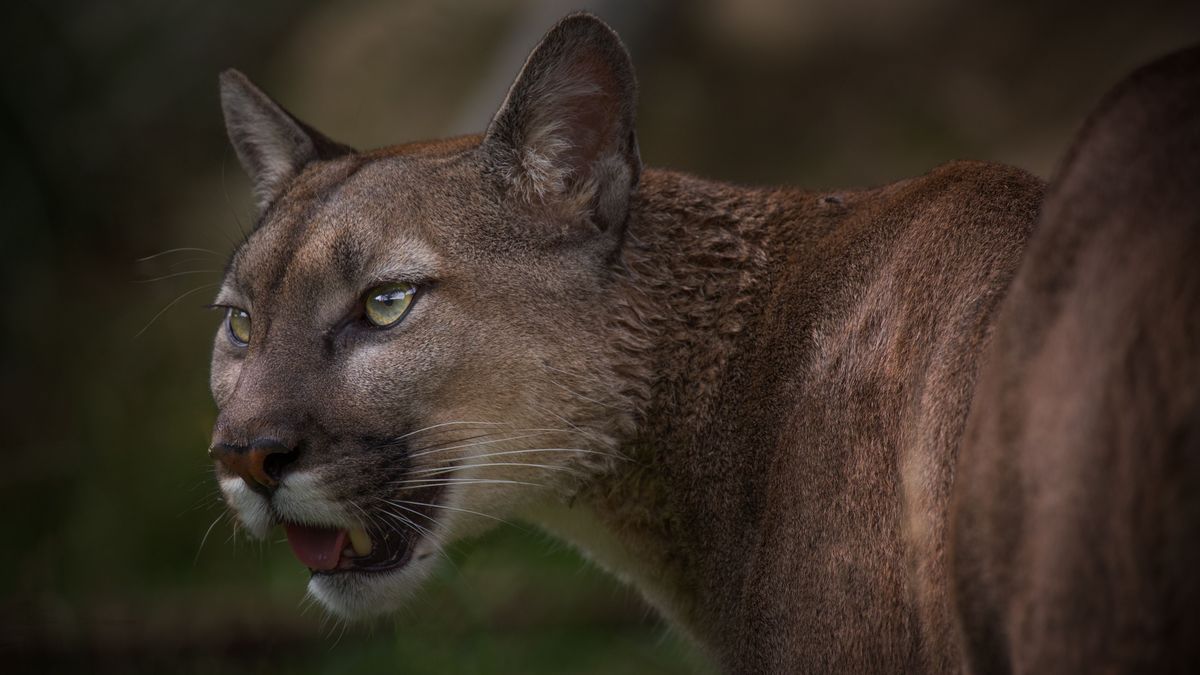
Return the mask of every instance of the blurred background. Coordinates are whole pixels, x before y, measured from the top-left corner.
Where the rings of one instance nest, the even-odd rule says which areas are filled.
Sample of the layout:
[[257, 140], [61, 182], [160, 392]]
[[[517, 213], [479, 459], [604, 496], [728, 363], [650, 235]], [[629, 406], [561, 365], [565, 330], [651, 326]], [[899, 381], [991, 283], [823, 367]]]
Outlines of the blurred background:
[[231, 537], [205, 455], [214, 409], [206, 387], [209, 349], [219, 316], [206, 310], [226, 258], [254, 221], [247, 185], [222, 130], [215, 83], [219, 70], [236, 65], [300, 117], [338, 139], [362, 148], [482, 129], [538, 36], [566, 11], [588, 6], [614, 25], [627, 41], [642, 82], [639, 129], [644, 162], [742, 183], [794, 183], [816, 188], [870, 185], [918, 174], [952, 158], [1009, 162], [1047, 178], [1086, 113], [1116, 80], [1142, 62], [1200, 38], [1200, 2], [968, 2], [949, 0], [729, 0], [568, 3], [455, 0], [450, 2], [141, 0], [103, 1], [15, 3], [0, 28], [0, 208], [0, 273], [4, 294], [0, 421], [6, 434], [0, 476], [3, 540], [0, 558], [0, 665], [7, 672], [357, 672], [688, 673], [708, 669], [700, 653], [660, 623], [636, 595], [534, 529], [512, 527], [456, 547], [434, 582], [394, 619], [348, 627], [301, 603], [307, 574], [281, 542], [253, 543]]

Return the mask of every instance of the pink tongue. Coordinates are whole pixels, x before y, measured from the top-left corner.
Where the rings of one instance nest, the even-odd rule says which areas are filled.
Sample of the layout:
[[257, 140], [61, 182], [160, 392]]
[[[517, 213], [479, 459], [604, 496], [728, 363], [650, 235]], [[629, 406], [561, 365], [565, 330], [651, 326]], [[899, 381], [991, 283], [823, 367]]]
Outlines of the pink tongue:
[[306, 566], [315, 570], [331, 570], [337, 566], [348, 536], [345, 530], [286, 524], [285, 528], [289, 544], [297, 558]]

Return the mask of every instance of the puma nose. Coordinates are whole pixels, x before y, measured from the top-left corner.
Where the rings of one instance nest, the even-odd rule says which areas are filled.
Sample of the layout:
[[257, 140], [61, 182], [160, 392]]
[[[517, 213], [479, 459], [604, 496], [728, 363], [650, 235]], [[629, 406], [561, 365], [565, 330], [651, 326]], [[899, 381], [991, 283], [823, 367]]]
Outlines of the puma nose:
[[243, 446], [220, 443], [214, 444], [210, 449], [210, 457], [220, 462], [227, 469], [242, 478], [249, 487], [262, 494], [269, 496], [282, 478], [288, 465], [296, 459], [299, 451], [273, 439], [261, 439], [253, 442], [248, 446]]

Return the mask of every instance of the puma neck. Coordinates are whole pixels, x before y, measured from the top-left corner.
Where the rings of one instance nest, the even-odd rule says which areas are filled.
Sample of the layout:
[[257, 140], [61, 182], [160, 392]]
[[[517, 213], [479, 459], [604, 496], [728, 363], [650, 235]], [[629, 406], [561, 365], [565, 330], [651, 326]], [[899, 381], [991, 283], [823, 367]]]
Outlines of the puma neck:
[[[758, 289], [769, 286], [772, 224], [787, 209], [780, 190], [740, 188], [670, 172], [647, 170], [633, 204], [619, 266], [615, 308], [605, 341], [612, 349], [612, 376], [620, 398], [634, 413], [616, 434], [618, 450], [630, 461], [617, 463], [612, 470], [591, 480], [565, 502], [538, 512], [533, 518], [555, 534], [574, 543], [599, 564], [636, 587], [675, 624], [701, 638], [694, 592], [705, 587], [692, 578], [705, 567], [694, 553], [705, 544], [705, 522], [720, 528], [731, 514], [715, 519], [708, 517], [724, 500], [745, 501], [736, 491], [753, 488], [753, 483], [726, 472], [727, 464], [717, 457], [706, 463], [689, 456], [694, 439], [722, 417], [715, 408], [718, 391], [731, 380], [727, 371], [754, 311]], [[698, 481], [725, 486], [711, 503], [697, 503], [697, 493], [679, 484]], [[787, 190], [792, 206], [807, 193]]]

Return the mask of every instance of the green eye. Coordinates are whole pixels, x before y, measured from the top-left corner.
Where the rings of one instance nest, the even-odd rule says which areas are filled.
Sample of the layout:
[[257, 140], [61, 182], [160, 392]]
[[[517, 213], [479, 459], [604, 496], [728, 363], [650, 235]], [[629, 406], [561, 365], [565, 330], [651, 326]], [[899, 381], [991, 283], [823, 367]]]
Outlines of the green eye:
[[368, 293], [365, 303], [365, 314], [368, 321], [377, 327], [388, 328], [398, 323], [404, 316], [412, 304], [417, 289], [415, 285], [408, 283], [394, 283], [378, 287]]
[[229, 308], [227, 315], [227, 324], [230, 341], [235, 345], [240, 347], [244, 347], [249, 343], [251, 332], [251, 320], [249, 315], [246, 311], [235, 308]]

